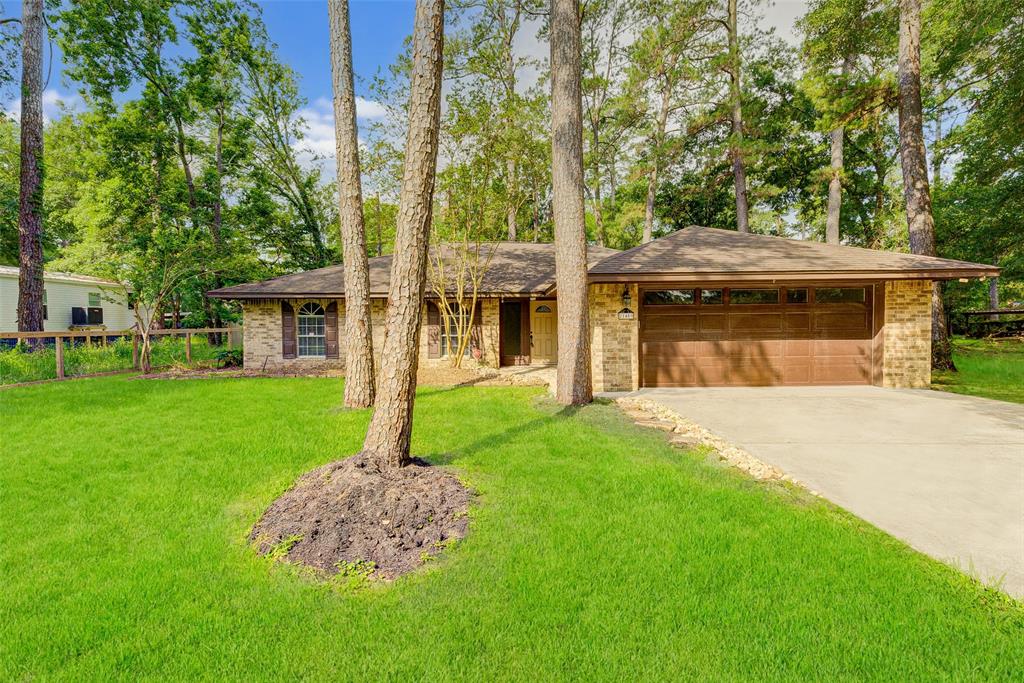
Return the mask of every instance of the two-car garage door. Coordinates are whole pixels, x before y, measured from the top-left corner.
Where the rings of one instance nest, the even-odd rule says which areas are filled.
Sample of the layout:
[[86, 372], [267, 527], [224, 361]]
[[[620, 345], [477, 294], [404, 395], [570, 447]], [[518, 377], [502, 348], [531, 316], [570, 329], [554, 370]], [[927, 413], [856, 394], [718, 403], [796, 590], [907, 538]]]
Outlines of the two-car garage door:
[[640, 341], [643, 387], [843, 384], [870, 384], [872, 376], [872, 290], [871, 286], [785, 287], [741, 287], [650, 289], [641, 291]]

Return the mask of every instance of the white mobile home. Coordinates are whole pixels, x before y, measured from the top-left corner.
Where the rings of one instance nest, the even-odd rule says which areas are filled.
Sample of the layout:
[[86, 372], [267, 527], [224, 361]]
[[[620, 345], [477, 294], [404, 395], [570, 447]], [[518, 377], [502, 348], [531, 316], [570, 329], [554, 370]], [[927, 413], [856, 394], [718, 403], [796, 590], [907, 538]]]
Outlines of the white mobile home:
[[[128, 296], [123, 286], [118, 283], [90, 276], [59, 272], [44, 272], [44, 331], [66, 331], [70, 329], [90, 329], [119, 331], [131, 328], [135, 323], [134, 315], [127, 302]], [[0, 266], [0, 332], [17, 332], [17, 313], [19, 268], [10, 266]]]

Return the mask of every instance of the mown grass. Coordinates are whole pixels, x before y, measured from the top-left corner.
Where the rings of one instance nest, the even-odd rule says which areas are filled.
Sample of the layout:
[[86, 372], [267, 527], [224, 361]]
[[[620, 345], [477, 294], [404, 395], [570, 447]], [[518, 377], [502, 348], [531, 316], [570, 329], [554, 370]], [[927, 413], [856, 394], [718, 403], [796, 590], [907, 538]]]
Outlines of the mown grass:
[[790, 488], [757, 483], [702, 456], [671, 449], [661, 433], [636, 428], [608, 404], [562, 411], [535, 389], [490, 387], [420, 390], [413, 439], [414, 453], [452, 467], [478, 491], [468, 538], [425, 569], [393, 583], [354, 591], [334, 591], [253, 553], [243, 539], [264, 508], [303, 472], [358, 450], [370, 412], [339, 410], [342, 382], [324, 379], [135, 380], [118, 376], [0, 391], [0, 515], [4, 531], [0, 552], [0, 680], [68, 679], [393, 680], [1020, 680], [1024, 674], [1024, 609], [822, 501]]
[[[97, 338], [91, 347], [78, 340], [76, 345], [65, 344], [65, 375], [71, 377], [128, 369], [132, 368], [132, 341], [126, 338], [120, 338], [103, 346]], [[55, 351], [52, 345], [34, 350], [25, 345], [0, 350], [0, 385], [56, 378], [56, 366]], [[184, 337], [167, 337], [154, 340], [152, 348], [152, 362], [154, 368], [186, 363]], [[192, 362], [212, 360], [221, 347], [209, 344], [205, 336], [197, 335], [192, 338]]]
[[999, 339], [976, 339], [956, 338], [953, 343], [955, 372], [933, 372], [933, 388], [948, 391], [1020, 403], [1024, 403], [1024, 339], [1019, 338]]

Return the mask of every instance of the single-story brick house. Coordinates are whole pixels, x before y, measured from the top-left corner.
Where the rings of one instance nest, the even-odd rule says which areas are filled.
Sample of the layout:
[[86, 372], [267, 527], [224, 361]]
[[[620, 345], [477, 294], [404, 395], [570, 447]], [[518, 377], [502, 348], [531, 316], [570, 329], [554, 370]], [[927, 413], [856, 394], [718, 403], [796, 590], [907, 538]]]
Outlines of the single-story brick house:
[[[930, 381], [931, 281], [998, 276], [997, 267], [960, 261], [758, 235], [694, 226], [624, 252], [594, 246], [588, 249], [593, 382], [595, 391], [630, 390], [647, 386], [870, 384], [892, 387], [927, 387]], [[244, 313], [244, 360], [246, 367], [265, 370], [344, 369], [338, 336], [344, 331], [343, 269], [340, 265], [212, 291], [211, 296], [242, 301]], [[553, 244], [503, 242], [497, 244], [480, 293], [471, 353], [484, 365], [554, 364], [557, 356], [557, 299]], [[443, 360], [452, 344], [429, 293], [425, 305], [420, 359], [425, 365]], [[373, 336], [376, 350], [381, 346], [391, 257], [370, 258]]]

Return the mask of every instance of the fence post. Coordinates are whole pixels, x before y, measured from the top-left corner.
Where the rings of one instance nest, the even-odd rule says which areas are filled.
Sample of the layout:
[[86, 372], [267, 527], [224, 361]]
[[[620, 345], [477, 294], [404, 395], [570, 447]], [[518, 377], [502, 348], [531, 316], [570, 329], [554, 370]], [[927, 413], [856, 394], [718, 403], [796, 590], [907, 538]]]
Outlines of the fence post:
[[87, 348], [91, 348], [92, 346], [92, 335], [87, 333], [86, 338], [86, 344]]
[[186, 363], [191, 363], [191, 344], [192, 336], [191, 332], [186, 332], [185, 347]]
[[132, 367], [137, 370], [139, 367], [139, 341], [138, 334], [134, 333], [132, 335]]
[[226, 334], [226, 341], [227, 349], [230, 350], [233, 348], [233, 331], [229, 328]]
[[63, 346], [63, 339], [59, 337], [55, 337], [56, 375], [57, 379], [65, 379], [64, 351]]

